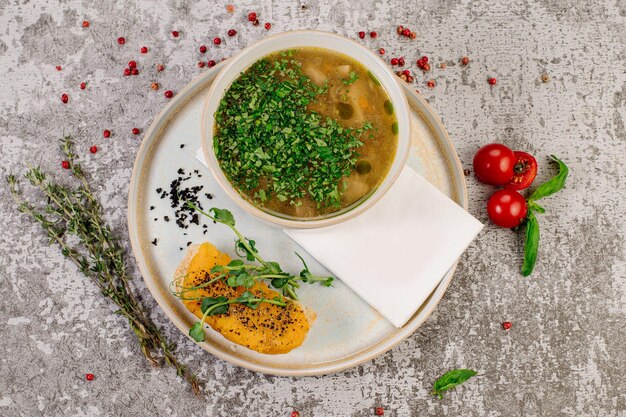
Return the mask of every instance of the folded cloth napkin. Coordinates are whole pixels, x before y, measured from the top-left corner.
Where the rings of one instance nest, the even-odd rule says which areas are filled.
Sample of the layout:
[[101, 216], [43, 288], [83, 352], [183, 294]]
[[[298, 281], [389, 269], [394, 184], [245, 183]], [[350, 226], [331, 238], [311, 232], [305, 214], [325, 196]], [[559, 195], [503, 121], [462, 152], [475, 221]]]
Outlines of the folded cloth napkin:
[[[436, 287], [446, 273], [483, 227], [481, 223], [419, 175], [407, 165], [386, 194], [371, 208], [357, 217], [337, 225], [318, 229], [296, 229], [283, 231], [326, 267], [396, 327], [402, 327], [412, 316]], [[202, 152], [198, 152], [197, 158], [206, 166]]]

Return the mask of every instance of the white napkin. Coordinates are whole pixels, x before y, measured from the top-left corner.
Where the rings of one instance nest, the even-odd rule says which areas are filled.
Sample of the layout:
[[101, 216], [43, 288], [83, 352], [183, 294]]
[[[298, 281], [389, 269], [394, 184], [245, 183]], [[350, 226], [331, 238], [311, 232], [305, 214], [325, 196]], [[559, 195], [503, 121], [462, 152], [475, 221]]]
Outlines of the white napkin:
[[[481, 223], [419, 175], [414, 170], [407, 166], [387, 193], [369, 210], [355, 218], [334, 226], [318, 229], [283, 230], [286, 234], [299, 244], [395, 326], [402, 327], [412, 316], [438, 284], [446, 273], [483, 227]], [[202, 152], [198, 151], [197, 158], [206, 166]]]

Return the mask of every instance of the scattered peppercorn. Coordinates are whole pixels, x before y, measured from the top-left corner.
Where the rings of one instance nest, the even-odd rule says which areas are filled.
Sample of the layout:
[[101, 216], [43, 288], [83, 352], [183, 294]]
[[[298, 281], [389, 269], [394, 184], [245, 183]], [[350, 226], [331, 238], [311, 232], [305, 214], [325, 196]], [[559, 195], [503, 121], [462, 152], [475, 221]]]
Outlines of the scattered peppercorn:
[[213, 60], [209, 60], [207, 63], [208, 68], [211, 68], [215, 66], [216, 64], [217, 63]]
[[251, 12], [249, 13], [248, 14], [248, 21], [253, 22], [257, 20], [257, 16], [256, 12]]
[[160, 64], [157, 64], [156, 68], [157, 72], [162, 72], [164, 69], [165, 68], [164, 65]]
[[159, 89], [159, 84], [155, 82], [152, 82], [151, 85], [151, 89], [156, 91], [157, 90]]
[[488, 81], [489, 85], [494, 86], [492, 85], [496, 85], [497, 81], [498, 80], [494, 77], [489, 77], [487, 81]]
[[373, 31], [371, 32], [370, 33], [370, 37], [373, 38], [377, 38], [378, 35], [377, 32]]
[[197, 64], [197, 65], [199, 68], [203, 68], [205, 65], [206, 64], [202, 61], [199, 61]]
[[448, 65], [444, 62], [443, 62], [439, 64], [439, 66], [441, 69], [445, 69], [447, 66]]
[[62, 66], [58, 65], [54, 68], [58, 71], [61, 71], [62, 70]]
[[297, 411], [292, 411], [290, 417], [300, 417], [300, 413]]
[[68, 103], [69, 99], [69, 98], [68, 94], [64, 93], [61, 96], [61, 100], [64, 104]]
[[461, 61], [461, 65], [466, 66], [470, 63], [469, 57], [465, 56], [463, 58], [462, 56], [460, 63]]
[[267, 22], [264, 24], [264, 28], [267, 30], [270, 30], [272, 25], [270, 24], [272, 23]]
[[137, 65], [136, 61], [132, 60], [128, 62], [128, 67], [132, 69], [137, 67]]
[[87, 373], [85, 376], [86, 380], [91, 381], [94, 379], [94, 375], [90, 373]]
[[425, 63], [422, 68], [423, 70], [423, 71], [427, 72], [430, 71], [430, 67], [431, 68], [429, 63]]
[[221, 43], [221, 39], [219, 37], [215, 37], [213, 40], [213, 43], [216, 45], [220, 45]]
[[400, 57], [399, 59], [398, 57], [398, 65], [400, 66], [404, 66], [405, 64], [405, 62], [404, 57]]
[[432, 89], [433, 88], [437, 85], [436, 84], [435, 80], [431, 80], [427, 81], [427, 87]]
[[138, 69], [137, 68], [133, 68], [130, 70], [130, 74], [133, 75], [138, 75], [139, 73]]
[[410, 29], [406, 28], [405, 28], [402, 33], [402, 35], [406, 37], [410, 37], [411, 33]]
[[471, 171], [468, 169], [464, 169], [464, 171], [463, 172], [466, 177], [470, 175]]
[[203, 54], [207, 52], [207, 47], [205, 45], [201, 45], [199, 48], [199, 52]]
[[403, 35], [402, 34], [404, 30], [404, 27], [401, 25], [397, 27], [397, 32], [399, 35]]
[[547, 73], [543, 73], [541, 76], [541, 78], [542, 82], [546, 83], [549, 82], [550, 78], [548, 74]]
[[131, 74], [131, 69], [129, 68], [125, 68], [123, 72], [124, 76], [130, 76]]
[[384, 48], [380, 48], [379, 50], [379, 54], [382, 55], [384, 55], [386, 52]]
[[256, 20], [253, 22], [252, 21], [253, 26], [258, 26], [260, 23], [258, 19]]
[[95, 146], [91, 146], [89, 150], [90, 152], [90, 153], [94, 154], [97, 153], [98, 149], [97, 146], [93, 145]]
[[235, 6], [231, 4], [227, 4], [229, 5], [226, 5], [226, 10], [227, 12], [232, 14], [235, 10]]
[[392, 66], [398, 65], [399, 60], [397, 59], [399, 58], [392, 58], [390, 62]]
[[104, 130], [103, 132], [103, 136], [104, 138], [108, 138], [112, 135], [111, 134], [110, 130]]
[[86, 20], [85, 19], [82, 23], [82, 27], [84, 28], [88, 28], [90, 26], [90, 22]]
[[360, 39], [364, 39], [365, 37], [365, 33], [364, 31], [360, 31], [359, 33], [358, 31], [358, 36]]
[[65, 160], [63, 160], [61, 165], [62, 165], [63, 170], [64, 169], [68, 169], [70, 168], [70, 164], [69, 161]]
[[118, 44], [120, 45], [124, 45], [125, 43], [125, 38], [123, 37], [119, 37], [117, 40]]
[[85, 90], [86, 88], [86, 84], [85, 82], [81, 82], [80, 84], [80, 88], [81, 90]]
[[504, 330], [508, 330], [512, 327], [512, 323], [508, 321], [502, 323], [502, 326]]
[[376, 407], [375, 410], [375, 415], [378, 416], [383, 416], [384, 414], [384, 408], [382, 407]]
[[416, 32], [413, 31], [411, 32], [409, 37], [412, 39], [416, 39], [417, 35]]
[[173, 97], [173, 92], [171, 90], [167, 90], [166, 92], [165, 90], [164, 96], [169, 99]]
[[227, 35], [232, 37], [236, 35], [237, 33], [237, 31], [233, 29], [229, 29], [227, 33], [229, 34]]
[[135, 127], [136, 128], [132, 128], [132, 131], [131, 131], [133, 135], [138, 135], [140, 133], [140, 129], [139, 129]]
[[142, 46], [144, 47], [141, 47], [140, 51], [143, 55], [144, 54], [148, 53], [148, 48], [146, 46]]
[[178, 38], [179, 36], [179, 32], [177, 31], [172, 31], [171, 33], [174, 38]]

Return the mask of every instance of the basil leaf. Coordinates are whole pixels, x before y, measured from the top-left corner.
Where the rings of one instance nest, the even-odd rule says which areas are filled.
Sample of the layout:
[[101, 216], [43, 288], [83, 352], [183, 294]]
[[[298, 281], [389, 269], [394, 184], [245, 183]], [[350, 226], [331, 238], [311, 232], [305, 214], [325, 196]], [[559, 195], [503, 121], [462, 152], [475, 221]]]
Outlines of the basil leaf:
[[545, 213], [545, 209], [534, 201], [530, 200], [529, 202], [528, 200], [528, 209], [539, 213]]
[[201, 342], [205, 340], [205, 334], [203, 328], [203, 326], [201, 322], [195, 322], [189, 331], [189, 336], [193, 338], [196, 342]]
[[433, 388], [433, 394], [438, 396], [439, 398], [443, 397], [442, 393], [447, 390], [451, 389], [461, 384], [477, 374], [477, 372], [473, 370], [467, 369], [456, 369], [447, 372], [435, 381]]
[[529, 200], [533, 200], [535, 201], [547, 196], [551, 195], [557, 192], [563, 188], [569, 172], [569, 170], [565, 163], [564, 163], [555, 156], [551, 154], [550, 158], [554, 161], [558, 163], [559, 167], [559, 173], [548, 181], [542, 184], [533, 192], [529, 198]]
[[526, 234], [524, 252], [524, 259], [522, 267], [522, 274], [525, 276], [529, 276], [533, 271], [536, 261], [538, 252], [539, 240], [540, 235], [538, 222], [533, 212], [529, 211], [526, 224]]

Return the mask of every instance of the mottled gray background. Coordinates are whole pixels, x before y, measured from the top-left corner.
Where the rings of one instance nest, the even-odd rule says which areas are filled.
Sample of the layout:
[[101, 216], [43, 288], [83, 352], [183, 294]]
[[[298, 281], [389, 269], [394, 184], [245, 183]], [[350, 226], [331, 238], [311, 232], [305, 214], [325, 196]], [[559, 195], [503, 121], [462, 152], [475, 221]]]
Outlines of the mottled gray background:
[[[178, 91], [201, 70], [196, 67], [198, 46], [234, 27], [240, 33], [207, 55], [215, 59], [228, 57], [269, 32], [244, 22], [247, 11], [257, 10], [261, 23], [272, 22], [271, 33], [303, 27], [330, 30], [355, 38], [357, 30], [377, 30], [380, 37], [362, 42], [373, 49], [386, 48], [389, 56], [404, 55], [412, 70], [417, 56], [427, 54], [433, 64], [446, 62], [448, 67], [417, 75], [415, 84], [443, 118], [465, 167], [471, 168], [471, 158], [479, 145], [496, 140], [537, 155], [542, 181], [555, 171], [545, 160], [553, 152], [569, 163], [572, 173], [566, 189], [545, 201], [547, 213], [540, 218], [542, 237], [537, 273], [526, 279], [519, 274], [522, 252], [520, 235], [488, 225], [462, 259], [456, 277], [436, 311], [412, 337], [378, 359], [340, 374], [314, 378], [276, 378], [249, 372], [212, 357], [181, 335], [153, 302], [129, 257], [138, 288], [156, 321], [179, 346], [180, 356], [207, 381], [202, 399], [195, 398], [170, 369], [150, 369], [122, 318], [54, 247], [49, 248], [39, 229], [15, 211], [4, 184], [0, 189], [0, 415], [97, 415], [136, 415], [286, 416], [295, 408], [304, 416], [370, 416], [375, 406], [384, 405], [387, 415], [536, 416], [625, 416], [626, 308], [625, 214], [626, 112], [626, 4], [623, 0], [527, 1], [382, 1], [354, 0], [237, 2], [234, 15], [226, 13], [226, 2], [144, 1], [39, 1], [0, 0], [0, 174], [23, 171], [26, 160], [62, 175], [56, 141], [63, 133], [73, 133], [110, 219], [128, 246], [125, 225], [127, 185], [140, 139], [129, 134], [132, 127], [146, 128], [165, 103], [164, 88]], [[455, 367], [474, 367], [482, 375], [439, 400], [428, 394], [432, 383], [442, 372]], [[472, 214], [486, 222], [485, 201], [491, 189], [468, 178]], [[122, 78], [122, 68], [130, 58], [140, 61], [141, 75]], [[396, 24], [408, 25], [419, 33], [415, 42], [395, 35]], [[464, 54], [472, 59], [468, 68], [457, 65]], [[104, 127], [114, 131], [111, 140], [101, 138]], [[499, 326], [506, 319], [514, 323], [507, 333]], [[156, 80], [164, 87], [156, 93], [148, 86]], [[58, 96], [68, 92], [71, 101], [63, 106]], [[485, 78], [496, 76], [499, 84], [490, 88]], [[101, 148], [95, 156], [87, 152], [93, 143]], [[137, 52], [143, 44], [151, 49], [144, 57]], [[153, 69], [158, 62], [168, 68], [161, 74]], [[115, 41], [122, 34], [128, 41], [122, 48]], [[174, 41], [169, 33], [180, 29], [182, 37]], [[97, 374], [93, 382], [84, 381], [86, 372]], [[435, 89], [425, 87], [431, 77], [438, 83]], [[546, 84], [539, 79], [544, 71], [552, 78]], [[80, 28], [83, 18], [92, 22], [89, 29]], [[89, 82], [86, 91], [77, 89], [81, 80]]]

